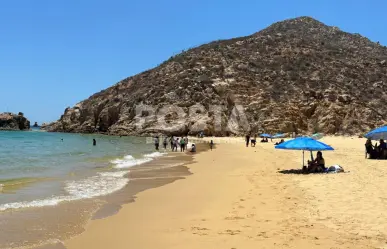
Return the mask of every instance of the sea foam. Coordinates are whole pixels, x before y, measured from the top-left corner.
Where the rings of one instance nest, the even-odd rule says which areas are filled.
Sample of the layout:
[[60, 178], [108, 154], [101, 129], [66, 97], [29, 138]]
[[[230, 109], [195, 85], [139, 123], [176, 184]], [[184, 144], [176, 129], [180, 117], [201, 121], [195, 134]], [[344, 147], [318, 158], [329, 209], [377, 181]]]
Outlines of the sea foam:
[[165, 155], [165, 153], [154, 152], [156, 153], [147, 154], [140, 158], [134, 158], [132, 155], [128, 155], [121, 159], [113, 160], [114, 168], [121, 169], [120, 171], [106, 172], [100, 172], [95, 175], [84, 179], [72, 181], [66, 181], [64, 188], [68, 195], [54, 196], [49, 198], [38, 200], [19, 202], [7, 203], [0, 206], [0, 211], [3, 211], [11, 209], [28, 208], [34, 207], [55, 206], [62, 202], [93, 198], [95, 197], [108, 195], [121, 189], [126, 186], [129, 181], [130, 180], [124, 176], [129, 173], [129, 170], [122, 170], [130, 167], [143, 164], [151, 161], [155, 158]]

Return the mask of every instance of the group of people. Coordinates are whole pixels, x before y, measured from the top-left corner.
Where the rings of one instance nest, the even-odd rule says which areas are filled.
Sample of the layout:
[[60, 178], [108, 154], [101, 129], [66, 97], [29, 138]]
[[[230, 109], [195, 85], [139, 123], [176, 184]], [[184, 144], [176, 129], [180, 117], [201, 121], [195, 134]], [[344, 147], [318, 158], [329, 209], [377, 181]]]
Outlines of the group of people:
[[257, 135], [254, 135], [254, 136], [252, 139], [250, 135], [246, 135], [245, 142], [246, 140], [246, 147], [248, 147], [251, 141], [251, 147], [255, 147], [256, 145], [257, 139]]
[[[257, 135], [253, 135], [255, 136], [251, 138], [250, 134], [246, 135], [245, 139], [246, 143], [246, 147], [249, 147], [250, 142], [251, 143], [251, 147], [255, 147], [257, 142]], [[269, 142], [267, 137], [263, 137], [260, 142], [262, 143], [266, 143]]]
[[369, 155], [369, 158], [372, 159], [387, 159], [387, 146], [386, 142], [382, 139], [379, 140], [379, 146], [378, 143], [375, 143], [375, 145], [372, 144], [371, 139], [367, 139], [365, 146], [366, 150], [366, 155]]
[[[178, 149], [179, 147], [181, 152], [185, 152], [187, 150], [188, 142], [188, 137], [177, 137], [171, 136], [173, 137], [164, 137], [162, 142], [164, 150], [167, 150], [168, 144], [170, 144], [170, 147], [172, 151], [178, 151]], [[154, 139], [154, 143], [156, 151], [157, 150], [159, 150], [160, 140], [160, 139], [157, 135]], [[192, 144], [190, 152], [196, 152], [196, 148], [195, 144]]]

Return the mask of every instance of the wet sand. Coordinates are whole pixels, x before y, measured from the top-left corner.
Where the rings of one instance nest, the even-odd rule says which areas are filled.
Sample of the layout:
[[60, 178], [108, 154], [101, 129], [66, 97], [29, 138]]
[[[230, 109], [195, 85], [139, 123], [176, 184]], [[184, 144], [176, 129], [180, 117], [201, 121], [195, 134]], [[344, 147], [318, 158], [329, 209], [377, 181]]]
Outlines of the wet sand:
[[119, 212], [123, 204], [125, 204], [135, 201], [137, 194], [145, 190], [158, 187], [175, 181], [183, 178], [191, 174], [185, 164], [189, 164], [194, 159], [189, 154], [179, 153], [170, 153], [170, 155], [158, 158], [148, 163], [130, 168], [130, 173], [126, 176], [130, 179], [128, 184], [122, 189], [110, 195], [84, 200], [64, 202], [56, 206], [50, 207], [28, 208], [21, 210], [11, 210], [0, 213], [0, 225], [2, 228], [0, 235], [0, 248], [64, 248], [62, 242], [85, 231], [84, 226], [91, 220], [96, 220], [108, 217]]
[[[305, 175], [280, 173], [285, 170], [301, 168], [302, 153], [298, 151], [288, 151], [274, 150], [274, 143], [258, 144], [256, 148], [246, 148], [242, 139], [235, 139], [231, 142], [218, 145], [216, 150], [204, 152], [195, 156], [194, 161], [188, 167], [193, 174], [182, 180], [140, 192], [133, 203], [124, 204], [117, 214], [100, 219], [90, 221], [82, 234], [65, 241], [63, 245], [68, 249], [145, 248], [191, 249], [202, 248], [343, 248], [386, 248], [387, 237], [385, 204], [387, 200], [387, 161], [365, 160], [364, 155], [364, 138], [325, 137], [322, 141], [332, 145], [337, 151], [323, 153], [327, 165], [340, 164], [348, 173], [334, 174], [313, 174]], [[148, 178], [146, 174], [138, 173], [140, 179]]]

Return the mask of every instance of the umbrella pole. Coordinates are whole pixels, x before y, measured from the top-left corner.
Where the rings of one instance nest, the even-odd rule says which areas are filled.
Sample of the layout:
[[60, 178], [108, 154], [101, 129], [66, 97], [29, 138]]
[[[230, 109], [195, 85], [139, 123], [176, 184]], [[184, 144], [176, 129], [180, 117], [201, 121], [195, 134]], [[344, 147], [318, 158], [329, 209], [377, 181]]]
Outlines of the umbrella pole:
[[303, 168], [305, 166], [304, 163], [304, 149], [303, 152]]

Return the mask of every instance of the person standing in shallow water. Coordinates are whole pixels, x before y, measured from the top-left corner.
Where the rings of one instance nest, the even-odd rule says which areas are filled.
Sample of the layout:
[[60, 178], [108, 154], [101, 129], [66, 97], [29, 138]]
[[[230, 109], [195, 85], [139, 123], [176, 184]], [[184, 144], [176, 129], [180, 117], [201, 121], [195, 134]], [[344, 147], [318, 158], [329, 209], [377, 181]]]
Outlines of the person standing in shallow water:
[[158, 150], [159, 150], [159, 138], [157, 135], [154, 140], [155, 145], [155, 149]]
[[171, 149], [173, 152], [174, 142], [174, 138], [172, 135], [170, 138], [170, 143]]
[[163, 143], [164, 149], [165, 151], [167, 148], [167, 137], [164, 137]]
[[93, 139], [93, 146], [96, 146], [96, 139]]
[[177, 153], [177, 148], [179, 143], [179, 139], [178, 138], [174, 138], [173, 146], [173, 150], [171, 151], [176, 151]]
[[181, 152], [184, 152], [185, 150], [185, 139], [183, 138], [181, 138], [180, 143], [180, 148]]
[[183, 149], [187, 149], [188, 144], [189, 140], [188, 139], [188, 134], [184, 139], [185, 148]]

